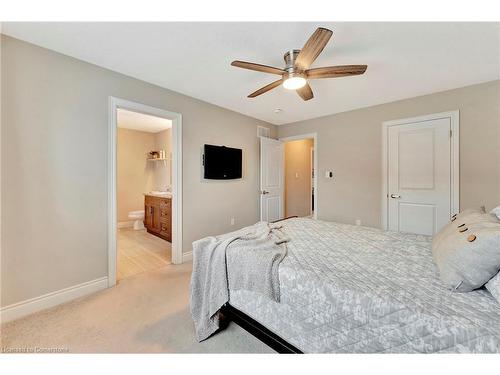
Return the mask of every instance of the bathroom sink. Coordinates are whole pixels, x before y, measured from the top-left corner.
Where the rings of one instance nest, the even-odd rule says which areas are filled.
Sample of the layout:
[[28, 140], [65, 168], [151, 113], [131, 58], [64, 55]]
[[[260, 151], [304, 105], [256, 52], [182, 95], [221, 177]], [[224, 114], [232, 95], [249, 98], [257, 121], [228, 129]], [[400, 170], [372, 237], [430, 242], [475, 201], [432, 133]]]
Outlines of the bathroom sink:
[[146, 194], [160, 197], [171, 197], [172, 195], [172, 193], [171, 192], [157, 191], [152, 191]]

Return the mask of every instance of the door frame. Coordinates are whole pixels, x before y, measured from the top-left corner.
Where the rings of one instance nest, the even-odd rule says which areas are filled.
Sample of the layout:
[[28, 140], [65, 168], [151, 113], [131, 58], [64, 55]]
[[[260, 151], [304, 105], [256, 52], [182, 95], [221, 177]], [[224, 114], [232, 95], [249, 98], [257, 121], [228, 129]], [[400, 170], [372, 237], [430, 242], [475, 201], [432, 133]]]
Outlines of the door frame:
[[117, 109], [123, 109], [172, 120], [172, 195], [174, 199], [172, 199], [172, 264], [179, 264], [183, 262], [182, 243], [182, 114], [111, 96], [108, 99], [108, 182], [107, 186], [108, 194], [108, 218], [107, 222], [108, 230], [108, 286], [112, 288], [116, 283], [117, 249], [116, 250], [117, 215]]
[[459, 212], [459, 185], [460, 181], [459, 176], [459, 110], [445, 112], [432, 114], [409, 118], [386, 121], [382, 123], [382, 170], [381, 223], [383, 231], [388, 229], [388, 151], [388, 131], [390, 127], [408, 124], [448, 118], [450, 119], [451, 128], [450, 147], [451, 152], [450, 203], [450, 215], [454, 214]]
[[318, 171], [318, 135], [315, 131], [315, 133], [311, 133], [301, 134], [292, 136], [282, 137], [278, 139], [285, 143], [291, 141], [307, 139], [313, 139], [314, 155], [314, 164], [313, 162], [315, 172], [313, 181], [314, 193], [314, 208], [313, 219], [318, 219], [318, 213], [319, 209], [318, 204]]

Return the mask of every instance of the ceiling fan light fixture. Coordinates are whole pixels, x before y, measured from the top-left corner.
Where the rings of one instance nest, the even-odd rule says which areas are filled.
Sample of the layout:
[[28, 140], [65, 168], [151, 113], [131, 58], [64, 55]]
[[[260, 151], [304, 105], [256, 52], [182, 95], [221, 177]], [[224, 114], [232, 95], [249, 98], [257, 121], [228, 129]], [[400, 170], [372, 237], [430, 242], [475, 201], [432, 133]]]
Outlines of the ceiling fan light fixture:
[[291, 90], [295, 90], [301, 88], [305, 86], [307, 82], [305, 78], [301, 76], [294, 75], [290, 75], [288, 78], [283, 81], [283, 87], [286, 89]]
[[294, 90], [305, 101], [313, 99], [314, 95], [308, 81], [312, 79], [334, 78], [339, 77], [359, 75], [364, 74], [367, 68], [367, 65], [345, 65], [321, 67], [310, 69], [310, 67], [321, 53], [332, 36], [333, 32], [323, 27], [318, 27], [301, 49], [295, 49], [287, 51], [284, 56], [285, 63], [285, 67], [282, 69], [274, 67], [245, 61], [237, 60], [233, 61], [230, 65], [240, 68], [282, 76], [281, 78], [262, 87], [247, 96], [249, 98], [254, 98], [272, 90], [282, 85], [285, 89]]

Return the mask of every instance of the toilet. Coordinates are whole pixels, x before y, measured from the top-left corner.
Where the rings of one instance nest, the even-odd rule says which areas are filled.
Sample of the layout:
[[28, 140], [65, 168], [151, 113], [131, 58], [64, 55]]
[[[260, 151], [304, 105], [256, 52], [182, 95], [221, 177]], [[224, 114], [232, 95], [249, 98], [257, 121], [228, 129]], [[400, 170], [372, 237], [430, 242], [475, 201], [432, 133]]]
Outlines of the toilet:
[[143, 222], [145, 213], [144, 210], [139, 210], [137, 211], [133, 211], [129, 212], [128, 217], [129, 219], [134, 220], [134, 222], [133, 226], [134, 230], [140, 230], [144, 229], [144, 225]]

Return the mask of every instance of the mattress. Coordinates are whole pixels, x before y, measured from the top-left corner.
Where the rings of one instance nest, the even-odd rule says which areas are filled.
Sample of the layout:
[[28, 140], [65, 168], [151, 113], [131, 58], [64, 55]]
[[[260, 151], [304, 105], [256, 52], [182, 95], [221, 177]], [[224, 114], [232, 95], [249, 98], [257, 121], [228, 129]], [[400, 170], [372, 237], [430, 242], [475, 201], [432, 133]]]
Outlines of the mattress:
[[288, 253], [279, 268], [281, 300], [277, 303], [259, 294], [241, 290], [230, 290], [230, 304], [248, 315], [290, 343], [307, 353], [430, 353], [441, 352], [464, 353], [476, 352], [485, 353], [500, 353], [500, 306], [487, 290], [482, 289], [467, 293], [454, 293], [446, 289], [440, 280], [431, 256], [431, 237], [382, 231], [378, 229], [300, 218], [283, 221], [283, 229], [290, 238]]

